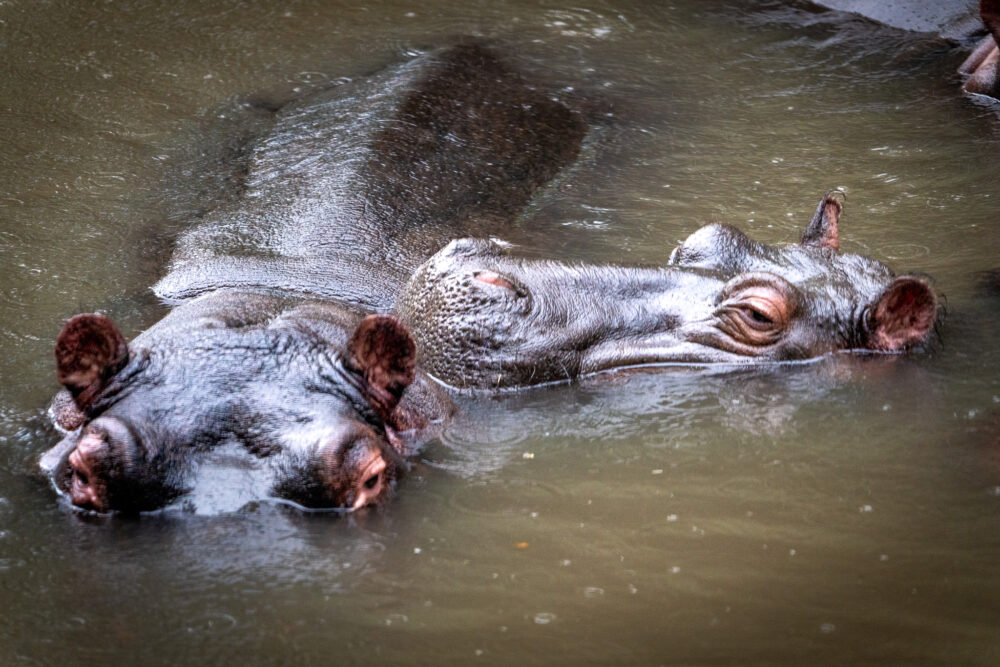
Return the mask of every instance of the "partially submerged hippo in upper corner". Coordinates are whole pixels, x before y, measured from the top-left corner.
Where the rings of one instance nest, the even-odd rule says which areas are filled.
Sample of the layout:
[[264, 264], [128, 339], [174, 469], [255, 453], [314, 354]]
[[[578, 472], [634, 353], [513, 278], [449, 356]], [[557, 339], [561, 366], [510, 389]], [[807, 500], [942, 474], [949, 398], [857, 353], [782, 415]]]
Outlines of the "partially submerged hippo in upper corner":
[[966, 92], [1000, 98], [1000, 50], [998, 46], [1000, 42], [1000, 0], [981, 0], [980, 11], [982, 21], [991, 34], [981, 40], [972, 53], [959, 68], [959, 73], [969, 77], [963, 87]]
[[838, 223], [842, 207], [835, 193], [824, 197], [800, 243], [786, 247], [770, 246], [750, 239], [735, 227], [717, 224], [700, 228], [673, 252], [666, 269], [571, 265], [513, 257], [502, 241], [465, 239], [453, 242], [418, 269], [399, 297], [395, 310], [417, 339], [419, 365], [446, 384], [461, 388], [511, 387], [558, 381], [617, 367], [658, 363], [744, 363], [809, 359], [837, 350], [899, 351], [925, 343], [937, 319], [937, 299], [932, 288], [921, 277], [895, 275], [884, 263], [858, 255], [840, 254]]
[[811, 0], [816, 4], [832, 9], [856, 14], [886, 25], [905, 30], [917, 32], [934, 33], [948, 40], [963, 41], [975, 35], [981, 29], [976, 16], [976, 0]]
[[832, 9], [857, 14], [886, 25], [910, 31], [933, 33], [953, 42], [966, 43], [982, 33], [984, 25], [989, 34], [979, 41], [972, 53], [959, 68], [959, 73], [967, 78], [963, 86], [965, 92], [1000, 98], [1000, 8], [1000, 0], [953, 0], [894, 0], [890, 2], [883, 0], [812, 0], [817, 4]]

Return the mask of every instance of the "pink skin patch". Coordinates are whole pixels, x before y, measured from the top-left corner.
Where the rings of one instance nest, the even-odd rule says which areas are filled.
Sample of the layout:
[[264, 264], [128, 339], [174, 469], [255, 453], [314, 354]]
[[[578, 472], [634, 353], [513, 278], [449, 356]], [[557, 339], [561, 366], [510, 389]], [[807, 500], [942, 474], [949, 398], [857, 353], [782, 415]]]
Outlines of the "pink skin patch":
[[507, 289], [511, 291], [515, 291], [514, 285], [509, 280], [498, 274], [488, 270], [484, 270], [474, 274], [475, 278], [480, 281], [489, 284]]

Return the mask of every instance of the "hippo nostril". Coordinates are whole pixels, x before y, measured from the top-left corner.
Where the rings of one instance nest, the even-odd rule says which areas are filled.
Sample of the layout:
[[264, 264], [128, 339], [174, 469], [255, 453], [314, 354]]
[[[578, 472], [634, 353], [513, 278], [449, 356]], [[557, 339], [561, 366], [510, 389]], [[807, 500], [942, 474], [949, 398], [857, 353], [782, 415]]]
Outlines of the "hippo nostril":
[[371, 476], [364, 482], [363, 486], [367, 489], [371, 490], [376, 486], [379, 480], [380, 474], [376, 474]]

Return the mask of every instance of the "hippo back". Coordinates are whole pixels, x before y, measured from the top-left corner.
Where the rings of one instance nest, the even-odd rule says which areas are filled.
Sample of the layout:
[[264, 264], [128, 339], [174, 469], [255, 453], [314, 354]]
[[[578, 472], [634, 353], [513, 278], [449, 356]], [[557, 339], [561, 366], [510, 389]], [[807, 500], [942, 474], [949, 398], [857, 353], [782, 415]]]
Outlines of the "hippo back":
[[333, 298], [371, 308], [386, 309], [413, 269], [452, 238], [492, 230], [514, 219], [537, 190], [577, 157], [586, 128], [579, 114], [524, 80], [489, 50], [477, 43], [463, 43], [392, 67], [375, 76], [338, 86], [278, 109], [271, 132], [253, 147], [241, 197], [213, 211], [180, 239], [167, 274], [153, 289], [167, 302], [179, 302], [218, 288], [261, 288]]

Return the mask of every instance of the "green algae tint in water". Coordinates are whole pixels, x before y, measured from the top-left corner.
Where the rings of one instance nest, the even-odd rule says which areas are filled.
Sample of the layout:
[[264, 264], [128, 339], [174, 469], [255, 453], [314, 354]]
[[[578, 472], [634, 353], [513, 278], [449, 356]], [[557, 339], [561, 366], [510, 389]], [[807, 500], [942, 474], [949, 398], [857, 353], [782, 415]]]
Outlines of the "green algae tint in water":
[[[23, 3], [0, 4], [5, 140], [0, 147], [0, 378], [0, 660], [5, 664], [343, 663], [486, 664], [996, 664], [1000, 657], [1000, 326], [1000, 297], [978, 287], [980, 272], [1000, 265], [1000, 112], [961, 97], [952, 74], [964, 53], [939, 41], [796, 3], [696, 2], [555, 5], [547, 3], [209, 3]], [[134, 520], [81, 518], [62, 506], [34, 469], [37, 457], [57, 440], [42, 412], [55, 388], [50, 346], [65, 316], [103, 308], [132, 336], [165, 313], [145, 289], [161, 275], [175, 235], [231, 194], [238, 148], [260, 120], [231, 110], [249, 96], [281, 101], [369, 73], [418, 51], [469, 34], [484, 36], [521, 68], [606, 105], [609, 122], [573, 173], [529, 210], [536, 255], [585, 260], [663, 263], [675, 244], [703, 222], [725, 220], [768, 242], [794, 241], [823, 191], [840, 186], [848, 193], [842, 246], [934, 277], [950, 311], [934, 353], [910, 358], [827, 357], [814, 363], [734, 372], [667, 370], [600, 376], [572, 385], [462, 402], [463, 414], [426, 453], [389, 508], [341, 520], [265, 506], [210, 517], [176, 512]]]

